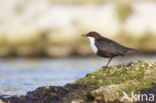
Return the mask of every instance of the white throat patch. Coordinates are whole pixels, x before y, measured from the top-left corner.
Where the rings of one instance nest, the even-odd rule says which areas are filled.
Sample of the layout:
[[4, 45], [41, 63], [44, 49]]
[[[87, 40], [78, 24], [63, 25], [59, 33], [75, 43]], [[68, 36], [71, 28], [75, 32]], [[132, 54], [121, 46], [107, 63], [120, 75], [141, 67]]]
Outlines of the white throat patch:
[[95, 45], [95, 39], [92, 37], [88, 37], [88, 38], [90, 41], [91, 48], [94, 53], [96, 54], [98, 50], [96, 46]]

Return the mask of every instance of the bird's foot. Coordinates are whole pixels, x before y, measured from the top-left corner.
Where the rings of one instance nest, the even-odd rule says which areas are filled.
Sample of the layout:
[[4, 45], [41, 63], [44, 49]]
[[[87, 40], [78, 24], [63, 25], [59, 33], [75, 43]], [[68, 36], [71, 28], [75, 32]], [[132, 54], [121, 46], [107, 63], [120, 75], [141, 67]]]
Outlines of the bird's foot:
[[110, 68], [111, 67], [103, 66], [102, 66], [100, 70], [99, 68], [99, 71], [103, 71]]
[[85, 77], [87, 77], [92, 74], [89, 73], [88, 74], [87, 73]]

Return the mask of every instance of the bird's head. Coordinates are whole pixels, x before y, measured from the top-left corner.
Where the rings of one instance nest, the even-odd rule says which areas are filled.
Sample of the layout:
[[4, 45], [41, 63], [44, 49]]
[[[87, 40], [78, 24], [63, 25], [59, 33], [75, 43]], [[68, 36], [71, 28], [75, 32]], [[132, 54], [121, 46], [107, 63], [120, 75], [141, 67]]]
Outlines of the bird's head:
[[87, 33], [89, 34], [84, 34], [81, 36], [87, 37], [91, 37], [96, 39], [97, 38], [101, 37], [101, 35], [96, 32], [92, 31], [92, 32]]

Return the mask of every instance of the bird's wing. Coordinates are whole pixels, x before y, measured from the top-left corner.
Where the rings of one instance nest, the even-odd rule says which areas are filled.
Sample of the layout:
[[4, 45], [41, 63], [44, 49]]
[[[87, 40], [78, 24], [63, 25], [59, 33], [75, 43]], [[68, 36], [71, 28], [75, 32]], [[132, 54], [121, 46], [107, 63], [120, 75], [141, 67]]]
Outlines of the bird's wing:
[[97, 40], [95, 43], [95, 44], [100, 51], [102, 51], [110, 53], [117, 55], [123, 55], [124, 52], [126, 52], [125, 49], [125, 47], [109, 39], [100, 39], [102, 40]]

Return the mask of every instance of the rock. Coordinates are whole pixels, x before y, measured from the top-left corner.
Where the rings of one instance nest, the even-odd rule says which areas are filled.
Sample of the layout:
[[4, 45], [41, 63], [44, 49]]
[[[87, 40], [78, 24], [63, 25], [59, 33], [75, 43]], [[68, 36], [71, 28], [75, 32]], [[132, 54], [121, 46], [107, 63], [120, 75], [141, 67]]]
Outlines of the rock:
[[[97, 89], [92, 91], [91, 94], [94, 98], [96, 101], [101, 101], [112, 102], [116, 100], [117, 98], [117, 97], [113, 92], [113, 91], [109, 90], [114, 88], [112, 86], [114, 86], [115, 88], [115, 85], [110, 85], [111, 86], [102, 87], [101, 87]], [[117, 88], [118, 87], [116, 87], [116, 88]]]
[[[147, 97], [152, 94], [153, 98], [151, 96], [149, 100], [153, 100], [156, 96], [156, 62], [146, 61], [132, 61], [131, 63], [119, 65], [110, 68], [103, 71], [97, 71], [89, 74], [85, 77], [72, 83], [66, 84], [66, 85], [62, 87], [58, 86], [52, 86], [40, 87], [33, 91], [29, 92], [24, 96], [18, 97], [14, 96], [6, 99], [1, 97], [0, 102], [1, 103], [125, 103], [140, 102], [138, 98], [133, 99], [129, 99], [135, 94], [138, 96], [142, 94], [147, 94]], [[123, 98], [125, 95], [130, 98]], [[142, 102], [146, 101], [145, 100], [145, 96]], [[156, 102], [156, 98], [155, 101], [153, 102]]]

